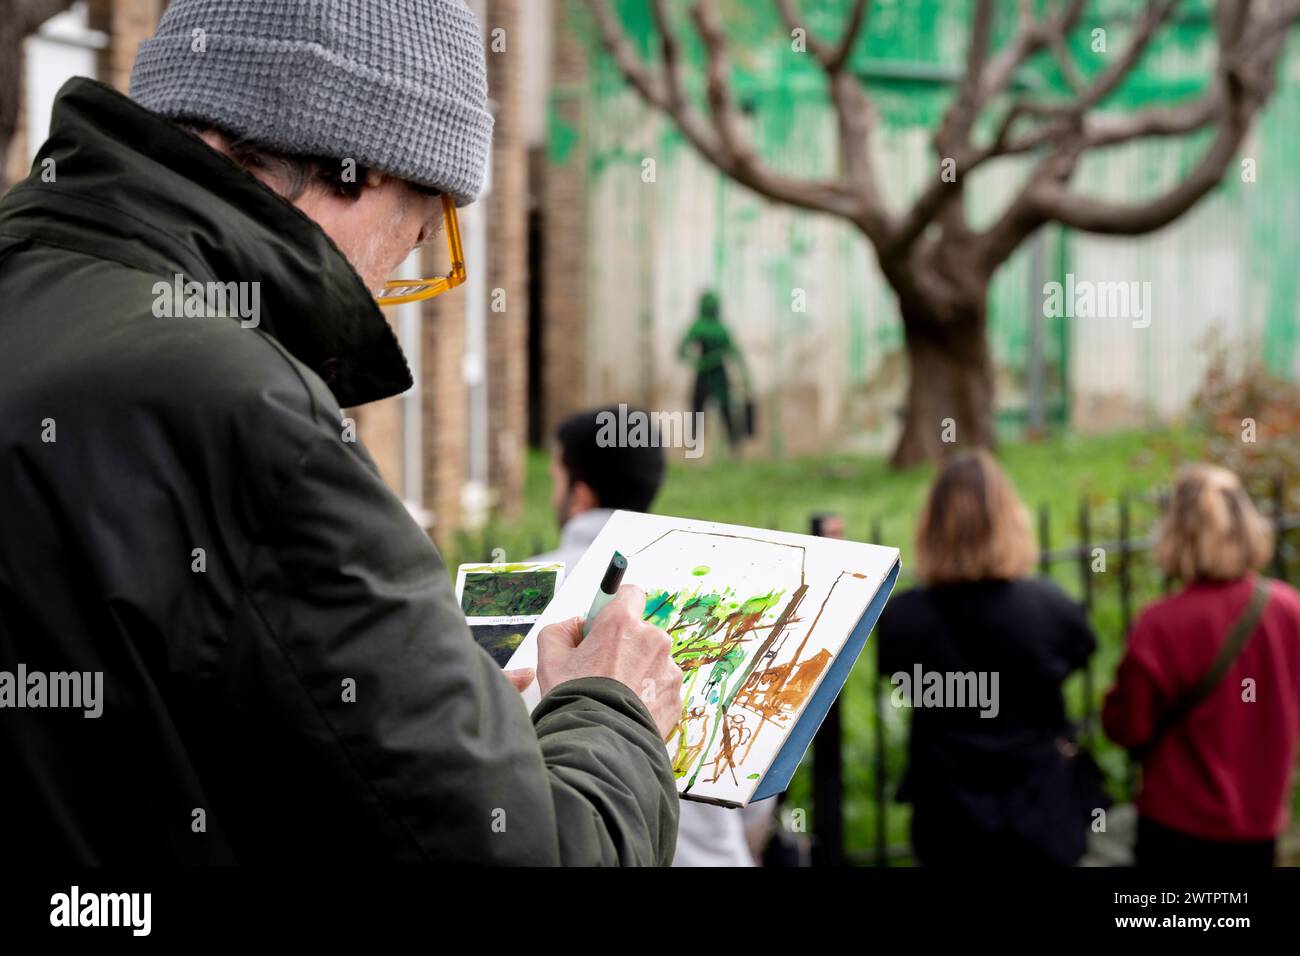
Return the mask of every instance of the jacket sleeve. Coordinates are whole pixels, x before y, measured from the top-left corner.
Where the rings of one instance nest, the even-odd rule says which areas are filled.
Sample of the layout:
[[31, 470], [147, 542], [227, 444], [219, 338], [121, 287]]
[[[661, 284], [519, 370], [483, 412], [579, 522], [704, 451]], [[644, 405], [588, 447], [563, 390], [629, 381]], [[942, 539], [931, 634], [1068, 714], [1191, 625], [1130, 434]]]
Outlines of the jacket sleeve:
[[1096, 649], [1097, 641], [1082, 605], [1058, 590], [1061, 606], [1061, 616], [1062, 620], [1060, 652], [1067, 674], [1084, 666]]
[[360, 833], [376, 844], [364, 852], [389, 858], [499, 864], [665, 864], [672, 861], [679, 803], [665, 747], [649, 713], [630, 689], [612, 679], [588, 678], [554, 688], [530, 716], [518, 693], [468, 631], [440, 556], [358, 446], [347, 444], [325, 426], [308, 444], [283, 487], [246, 577], [258, 652], [253, 678], [274, 702], [278, 719], [289, 724], [298, 750], [293, 759], [312, 762], [311, 772], [352, 797]]
[[1154, 731], [1156, 719], [1161, 710], [1164, 694], [1150, 649], [1152, 636], [1149, 619], [1140, 618], [1129, 639], [1127, 649], [1117, 671], [1116, 682], [1107, 694], [1102, 711], [1102, 724], [1107, 736], [1119, 746], [1130, 749], [1146, 742]]
[[877, 623], [875, 642], [879, 675], [886, 677], [900, 671], [910, 671], [923, 654], [923, 647], [928, 638], [923, 629], [916, 627], [915, 613], [917, 606], [914, 592], [908, 591], [894, 597], [886, 605]]

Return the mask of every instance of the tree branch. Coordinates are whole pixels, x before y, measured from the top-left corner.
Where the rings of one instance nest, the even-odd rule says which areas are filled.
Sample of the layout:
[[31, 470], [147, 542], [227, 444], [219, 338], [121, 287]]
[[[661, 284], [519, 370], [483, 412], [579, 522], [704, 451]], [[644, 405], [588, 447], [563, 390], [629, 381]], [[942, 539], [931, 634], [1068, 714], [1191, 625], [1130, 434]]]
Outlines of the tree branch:
[[[1277, 0], [1261, 14], [1252, 16], [1253, 0], [1220, 0], [1215, 17], [1219, 54], [1214, 79], [1199, 99], [1173, 106], [1151, 107], [1120, 115], [1091, 115], [1124, 83], [1180, 0], [1148, 0], [1129, 42], [1109, 66], [1088, 80], [1069, 61], [1067, 38], [1078, 23], [1087, 0], [1066, 0], [1056, 15], [1038, 19], [1032, 0], [1020, 0], [1020, 20], [1010, 40], [996, 53], [990, 50], [996, 10], [994, 0], [977, 0], [965, 67], [952, 101], [933, 139], [939, 156], [957, 161], [957, 183], [944, 182], [938, 172], [900, 221], [892, 221], [880, 198], [869, 159], [872, 110], [868, 97], [847, 64], [864, 28], [870, 5], [868, 0], [855, 0], [841, 36], [832, 41], [802, 28], [798, 0], [774, 0], [787, 25], [804, 29], [809, 49], [827, 75], [838, 122], [841, 177], [820, 181], [800, 180], [768, 168], [750, 142], [731, 90], [727, 39], [714, 0], [695, 0], [690, 16], [707, 52], [706, 114], [690, 101], [682, 74], [682, 49], [669, 17], [670, 0], [653, 0], [663, 73], [642, 62], [622, 30], [608, 0], [587, 0], [606, 48], [625, 77], [645, 101], [671, 118], [694, 147], [725, 175], [775, 201], [839, 216], [862, 228], [882, 256], [900, 262], [933, 221], [943, 224], [943, 241], [974, 244], [980, 269], [988, 276], [1037, 228], [1049, 220], [1100, 234], [1136, 234], [1157, 229], [1183, 214], [1222, 179], [1256, 114], [1272, 91], [1277, 62], [1288, 29], [1300, 19], [1300, 0]], [[1158, 198], [1129, 205], [1076, 196], [1067, 187], [1084, 152], [1141, 138], [1183, 135], [1215, 125], [1218, 131], [1192, 172]], [[980, 235], [969, 234], [960, 206], [963, 179], [992, 159], [1048, 150], [999, 219]], [[970, 139], [981, 112], [1008, 88], [1024, 61], [1046, 48], [1055, 56], [1075, 96], [1063, 103], [1020, 101], [1009, 104], [989, 142], [976, 145]]]
[[707, 56], [706, 83], [706, 96], [715, 127], [725, 150], [735, 165], [752, 168], [757, 165], [757, 157], [751, 146], [744, 140], [729, 84], [729, 59], [725, 34], [712, 0], [697, 0], [691, 8], [691, 14], [696, 28], [704, 43]]
[[1053, 31], [1049, 36], [1049, 44], [1059, 71], [1067, 84], [1076, 95], [1081, 94], [1086, 86], [1071, 56], [1063, 33]]
[[[1057, 16], [1042, 24], [1034, 16], [1032, 2], [1021, 1], [1017, 31], [1005, 48], [990, 60], [987, 51], [992, 25], [993, 3], [982, 2], [977, 6], [966, 66], [958, 92], [933, 139], [941, 163], [927, 187], [900, 221], [886, 245], [896, 252], [912, 244], [947, 206], [960, 197], [963, 178], [991, 159], [1036, 148], [1038, 144], [1031, 141], [1013, 144], [1009, 136], [1015, 121], [1031, 112], [1027, 104], [1014, 104], [1006, 113], [994, 139], [988, 144], [974, 149], [968, 139], [981, 110], [1008, 87], [1013, 76], [1024, 62], [1056, 38], [1059, 45], [1081, 16], [1086, 0], [1070, 0]], [[946, 159], [956, 161], [957, 182], [944, 181], [942, 161]], [[1055, 135], [1056, 127], [1044, 127], [1044, 140], [1048, 131]]]
[[807, 27], [799, 11], [798, 0], [776, 0], [778, 10], [790, 30], [803, 30], [808, 47], [828, 73], [838, 73], [845, 67], [852, 50], [863, 30], [868, 11], [869, 0], [856, 0], [838, 44], [830, 46], [816, 36]]
[[1086, 4], [1086, 0], [1069, 0], [1058, 16], [1044, 23], [1040, 23], [1034, 18], [1032, 3], [1022, 4], [1020, 12], [1020, 26], [1012, 42], [996, 57], [990, 62], [986, 75], [982, 78], [980, 95], [981, 105], [985, 105], [1007, 89], [1015, 73], [1029, 57], [1042, 50], [1044, 46], [1051, 43], [1053, 36], [1063, 37], [1073, 30]]
[[679, 41], [670, 21], [667, 6], [667, 0], [654, 0], [652, 9], [656, 25], [661, 37], [661, 52], [666, 80], [666, 93], [670, 110], [679, 112], [687, 107], [687, 99], [681, 73]]
[[851, 12], [848, 24], [845, 30], [839, 45], [830, 61], [825, 64], [829, 72], [839, 72], [847, 63], [857, 39], [864, 29], [868, 8], [868, 0], [856, 0], [855, 5]]
[[827, 75], [831, 98], [836, 113], [838, 141], [843, 175], [859, 190], [864, 204], [856, 222], [873, 239], [883, 238], [891, 228], [870, 160], [870, 140], [875, 118], [874, 108], [858, 80], [844, 67], [864, 28], [868, 10], [868, 0], [856, 0], [841, 38], [833, 48], [817, 37], [802, 23], [797, 0], [776, 0], [777, 8], [790, 30], [803, 30], [808, 47]]
[[[1143, 17], [1134, 36], [1119, 58], [1088, 84], [1076, 76], [1066, 80], [1076, 89], [1076, 98], [1061, 104], [1021, 102], [1014, 108], [1020, 116], [1035, 116], [1050, 121], [1045, 130], [1035, 131], [1028, 140], [1028, 149], [1045, 144], [1060, 134], [1082, 129], [1087, 113], [1106, 99], [1135, 67], [1156, 32], [1172, 13], [1181, 0], [1149, 0]], [[1070, 6], [1060, 20], [1046, 29], [1047, 43], [1057, 54], [1058, 60], [1065, 56], [1066, 36], [1077, 20], [1082, 8], [1081, 3]], [[1008, 139], [1004, 144], [1010, 152], [1025, 152], [1026, 147]]]
[[[1071, 177], [1082, 153], [1090, 145], [1086, 129], [1087, 111], [1107, 98], [1137, 64], [1155, 32], [1173, 11], [1179, 0], [1149, 0], [1134, 36], [1119, 58], [1092, 81], [1076, 99], [1065, 105], [1023, 104], [1023, 111], [1047, 118], [1048, 124], [1025, 138], [1035, 146], [1054, 144], [1055, 148], [1039, 165], [996, 223], [980, 236], [980, 246], [985, 268], [990, 273], [1008, 257], [1027, 236], [1053, 217], [1049, 208]], [[1116, 143], [1137, 130], [1137, 126], [1112, 132]], [[1023, 142], [1007, 148], [1021, 149], [1028, 144]], [[1155, 125], [1149, 116], [1142, 121]]]
[[624, 77], [647, 102], [658, 109], [668, 112], [672, 109], [666, 90], [661, 82], [641, 60], [624, 34], [614, 11], [602, 0], [588, 0], [587, 6], [594, 18], [604, 47]]
[[1069, 108], [1072, 113], [1080, 115], [1102, 102], [1111, 94], [1138, 63], [1154, 35], [1173, 12], [1181, 0], [1149, 0], [1146, 10], [1135, 35], [1118, 60], [1105, 69], [1086, 89], [1083, 93]]
[[1223, 92], [1220, 84], [1216, 82], [1205, 95], [1193, 101], [1174, 107], [1155, 107], [1116, 116], [1100, 116], [1086, 122], [1083, 134], [1088, 148], [1100, 148], [1148, 137], [1165, 137], [1185, 135], [1200, 129], [1224, 113]]
[[[1073, 143], [1063, 143], [1041, 164], [998, 222], [980, 237], [986, 271], [993, 272], [1031, 232], [1048, 221], [1099, 234], [1138, 235], [1164, 227], [1185, 213], [1222, 180], [1259, 109], [1266, 103], [1274, 87], [1276, 65], [1290, 27], [1300, 19], [1300, 0], [1294, 0], [1251, 22], [1247, 15], [1249, 3], [1220, 5], [1217, 17], [1219, 60], [1211, 86], [1199, 100], [1173, 108], [1155, 108], [1087, 124]], [[1117, 203], [1073, 194], [1066, 188], [1082, 151], [1126, 141], [1142, 136], [1180, 135], [1214, 123], [1219, 130], [1197, 164], [1184, 179], [1156, 198], [1138, 203]], [[1146, 45], [1154, 28], [1168, 16], [1175, 0], [1152, 4], [1131, 48]], [[1102, 85], [1111, 87], [1119, 81], [1108, 75]], [[1138, 55], [1125, 56], [1130, 69]]]
[[1034, 202], [1044, 217], [1081, 230], [1108, 235], [1136, 235], [1159, 229], [1175, 220], [1213, 189], [1222, 178], [1248, 128], [1252, 110], [1239, 105], [1231, 111], [1215, 139], [1198, 164], [1186, 178], [1160, 197], [1143, 203], [1127, 204], [1111, 202], [1072, 194], [1062, 185], [1041, 187], [1034, 196]]
[[656, 0], [655, 13], [661, 32], [661, 51], [666, 60], [668, 77], [660, 77], [641, 60], [623, 31], [608, 0], [587, 0], [587, 6], [596, 21], [602, 44], [628, 82], [647, 103], [667, 115], [702, 156], [724, 174], [767, 198], [812, 211], [827, 213], [861, 224], [864, 210], [863, 196], [848, 180], [803, 181], [775, 171], [765, 164], [745, 138], [729, 89], [726, 41], [712, 0], [698, 0], [691, 12], [709, 56], [706, 85], [711, 121], [691, 104], [685, 93], [678, 68], [679, 51], [663, 0]]
[[[952, 103], [947, 110], [935, 137], [935, 145], [940, 157], [954, 157], [965, 145], [982, 103], [982, 96], [994, 8], [993, 0], [978, 0], [974, 13], [964, 71]], [[1027, 46], [1033, 23], [1032, 19], [1028, 24], [1023, 23], [1011, 47]]]
[[[1287, 32], [1300, 18], [1300, 0], [1290, 0], [1286, 3], [1281, 3], [1268, 14], [1260, 17], [1252, 24], [1247, 24], [1244, 18], [1239, 17], [1233, 20], [1234, 40], [1233, 48], [1236, 59], [1244, 63], [1255, 57], [1261, 56], [1263, 50]], [[1244, 6], [1250, 6], [1247, 1]]]

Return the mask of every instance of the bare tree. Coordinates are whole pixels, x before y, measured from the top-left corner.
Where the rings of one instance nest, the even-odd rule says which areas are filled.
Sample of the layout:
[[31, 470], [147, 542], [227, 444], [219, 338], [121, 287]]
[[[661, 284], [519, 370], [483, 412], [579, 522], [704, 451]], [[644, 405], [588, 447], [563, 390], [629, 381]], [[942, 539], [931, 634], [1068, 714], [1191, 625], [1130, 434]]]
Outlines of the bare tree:
[[[869, 0], [853, 0], [842, 31], [833, 42], [810, 33], [796, 0], [773, 0], [792, 36], [802, 38], [824, 73], [838, 125], [838, 171], [820, 182], [791, 176], [768, 167], [750, 142], [729, 84], [728, 41], [714, 0], [691, 0], [690, 17], [706, 51], [706, 111], [687, 96], [681, 41], [667, 0], [649, 0], [659, 36], [659, 65], [641, 59], [607, 0], [587, 0], [607, 52], [643, 99], [673, 120], [688, 141], [722, 173], [772, 200], [846, 219], [870, 241], [884, 276], [898, 297], [909, 364], [906, 414], [893, 462], [900, 467], [942, 455], [941, 421], [953, 418], [961, 445], [993, 445], [994, 372], [987, 341], [987, 294], [992, 275], [1032, 233], [1049, 221], [1098, 234], [1137, 235], [1159, 229], [1188, 211], [1224, 177], [1254, 117], [1273, 92], [1275, 67], [1289, 28], [1300, 16], [1300, 0], [1220, 0], [1215, 11], [1216, 62], [1207, 88], [1193, 101], [1117, 114], [1096, 112], [1136, 66], [1155, 35], [1170, 19], [1180, 0], [1148, 0], [1124, 46], [1099, 73], [1085, 78], [1070, 59], [1068, 39], [1081, 22], [1086, 0], [1063, 0], [1048, 13], [1037, 13], [1034, 0], [1019, 0], [1017, 24], [1006, 43], [992, 49], [996, 0], [976, 0], [966, 61], [949, 107], [932, 136], [936, 170], [909, 209], [892, 211], [884, 203], [870, 154], [876, 112], [849, 59], [868, 19]], [[1078, 194], [1069, 184], [1085, 152], [1144, 138], [1177, 136], [1213, 128], [1205, 153], [1181, 181], [1158, 197], [1132, 205]], [[1033, 158], [1024, 184], [987, 229], [974, 230], [966, 218], [963, 196], [970, 173], [996, 160], [1013, 156]], [[1068, 99], [1042, 99], [1010, 92], [1018, 70], [1038, 53], [1054, 57], [1072, 92]], [[994, 130], [989, 137], [976, 137], [977, 126]]]
[[71, 6], [71, 0], [0, 0], [0, 194], [7, 188], [7, 162], [8, 150], [16, 132], [20, 109], [23, 67], [23, 38], [36, 30], [47, 20]]

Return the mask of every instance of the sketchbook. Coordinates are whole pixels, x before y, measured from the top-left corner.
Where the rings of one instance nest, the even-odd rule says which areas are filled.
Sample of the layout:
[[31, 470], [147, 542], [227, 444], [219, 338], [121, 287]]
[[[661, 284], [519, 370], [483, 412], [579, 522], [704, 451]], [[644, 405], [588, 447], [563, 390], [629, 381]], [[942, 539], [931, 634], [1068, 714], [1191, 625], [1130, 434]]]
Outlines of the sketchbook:
[[[640, 585], [647, 592], [646, 618], [667, 630], [673, 641], [673, 657], [684, 672], [682, 719], [666, 743], [681, 797], [735, 808], [783, 792], [864, 646], [896, 581], [900, 565], [897, 548], [618, 510], [613, 515], [513, 655], [507, 668], [536, 667], [536, 634], [549, 623], [586, 614], [615, 549], [629, 559], [624, 583]], [[536, 682], [523, 695], [530, 709], [539, 701]]]

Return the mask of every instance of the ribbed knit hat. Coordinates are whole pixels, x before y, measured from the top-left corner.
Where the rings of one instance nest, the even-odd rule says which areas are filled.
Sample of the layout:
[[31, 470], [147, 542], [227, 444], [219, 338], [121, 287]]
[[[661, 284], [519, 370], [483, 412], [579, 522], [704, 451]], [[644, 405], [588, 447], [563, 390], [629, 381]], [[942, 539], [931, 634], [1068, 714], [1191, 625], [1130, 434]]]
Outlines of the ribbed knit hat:
[[278, 152], [346, 159], [452, 195], [460, 206], [475, 201], [483, 187], [493, 124], [488, 108], [484, 48], [476, 19], [461, 0], [171, 0], [154, 37], [140, 45], [131, 80], [131, 96], [144, 106], [169, 118], [208, 122]]

